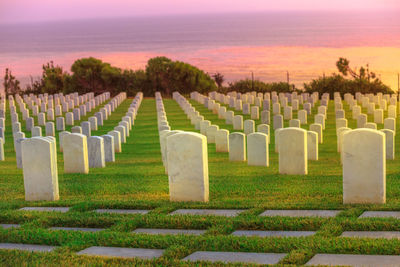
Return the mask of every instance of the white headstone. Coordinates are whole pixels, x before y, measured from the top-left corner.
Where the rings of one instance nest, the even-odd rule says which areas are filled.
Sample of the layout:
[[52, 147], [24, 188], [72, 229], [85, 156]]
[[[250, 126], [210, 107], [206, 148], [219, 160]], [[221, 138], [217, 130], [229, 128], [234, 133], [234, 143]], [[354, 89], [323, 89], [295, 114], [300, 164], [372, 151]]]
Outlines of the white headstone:
[[307, 131], [303, 129], [299, 128], [294, 128], [291, 127], [280, 130], [279, 135], [279, 174], [301, 175], [305, 175], [308, 173], [307, 156], [308, 158], [307, 145]]
[[21, 143], [23, 174], [24, 176], [25, 200], [28, 201], [55, 201], [59, 199], [58, 178], [57, 161], [56, 144], [54, 138], [40, 137], [33, 137], [35, 138], [26, 139]]
[[64, 166], [64, 173], [82, 173], [86, 174], [89, 173], [88, 154], [87, 137], [84, 135], [76, 133], [71, 133], [73, 134], [68, 134], [63, 137], [63, 144]]
[[248, 165], [255, 166], [269, 166], [269, 154], [268, 137], [267, 135], [263, 133], [258, 132], [256, 133], [252, 133], [247, 136], [247, 147]]
[[167, 152], [170, 200], [173, 201], [193, 201], [208, 202], [209, 198], [208, 162], [207, 144], [206, 137], [198, 133], [184, 132], [182, 133], [178, 133], [167, 138]]
[[344, 134], [343, 139], [343, 204], [384, 204], [386, 201], [386, 163], [385, 134], [379, 131], [368, 129], [355, 129]]

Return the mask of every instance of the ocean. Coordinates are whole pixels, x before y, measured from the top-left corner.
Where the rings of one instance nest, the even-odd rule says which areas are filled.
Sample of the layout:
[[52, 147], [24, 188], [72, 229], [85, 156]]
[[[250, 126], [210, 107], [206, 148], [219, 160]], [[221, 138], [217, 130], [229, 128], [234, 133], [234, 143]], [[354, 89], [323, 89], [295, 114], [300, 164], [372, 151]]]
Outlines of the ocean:
[[250, 77], [252, 71], [256, 78], [267, 82], [285, 81], [289, 71], [290, 81], [301, 87], [304, 82], [336, 71], [335, 62], [340, 57], [347, 57], [355, 68], [368, 63], [371, 70], [376, 72], [386, 84], [397, 90], [397, 74], [400, 70], [400, 18], [396, 12], [323, 12], [281, 12], [237, 14], [190, 15], [83, 20], [75, 21], [64, 21], [17, 24], [0, 24], [0, 78], [8, 66], [22, 83], [27, 83], [41, 74], [41, 65], [51, 60], [69, 70], [71, 65], [76, 58], [92, 56], [100, 58], [122, 68], [143, 69], [148, 59], [155, 56], [164, 55], [172, 59], [186, 61], [210, 73], [221, 72], [225, 77], [227, 82]]

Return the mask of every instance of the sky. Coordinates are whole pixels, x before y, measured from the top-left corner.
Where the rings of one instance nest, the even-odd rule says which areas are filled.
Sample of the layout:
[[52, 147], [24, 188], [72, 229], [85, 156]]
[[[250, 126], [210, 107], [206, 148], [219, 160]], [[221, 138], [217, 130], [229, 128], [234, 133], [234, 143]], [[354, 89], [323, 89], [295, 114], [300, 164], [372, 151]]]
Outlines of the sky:
[[340, 11], [346, 11], [363, 10], [367, 11], [400, 9], [400, 0], [280, 0], [0, 0], [0, 23], [18, 23], [63, 20], [70, 20], [111, 17], [125, 17], [182, 14], [213, 13], [259, 12], [266, 11], [290, 11], [294, 10], [303, 11], [315, 11], [319, 10]]

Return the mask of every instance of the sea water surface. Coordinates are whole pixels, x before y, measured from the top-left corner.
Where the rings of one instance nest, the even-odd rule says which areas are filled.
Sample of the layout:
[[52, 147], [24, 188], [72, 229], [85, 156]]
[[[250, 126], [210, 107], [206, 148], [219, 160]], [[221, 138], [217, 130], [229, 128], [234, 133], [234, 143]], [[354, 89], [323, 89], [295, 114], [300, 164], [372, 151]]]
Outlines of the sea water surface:
[[288, 71], [290, 81], [301, 87], [302, 83], [322, 75], [336, 71], [335, 62], [340, 57], [347, 57], [355, 68], [368, 63], [371, 70], [376, 72], [386, 84], [397, 90], [397, 74], [400, 70], [400, 16], [395, 12], [278, 12], [243, 14], [189, 15], [125, 18], [46, 22], [27, 24], [0, 24], [0, 78], [8, 66], [23, 83], [29, 82], [31, 76], [35, 79], [41, 74], [41, 65], [51, 60], [69, 70], [71, 65], [76, 58], [92, 56], [100, 58], [122, 68], [144, 68], [149, 58], [162, 55], [178, 60], [186, 61], [210, 73], [221, 72], [228, 81], [250, 77], [252, 71], [256, 78], [265, 81], [286, 81]]

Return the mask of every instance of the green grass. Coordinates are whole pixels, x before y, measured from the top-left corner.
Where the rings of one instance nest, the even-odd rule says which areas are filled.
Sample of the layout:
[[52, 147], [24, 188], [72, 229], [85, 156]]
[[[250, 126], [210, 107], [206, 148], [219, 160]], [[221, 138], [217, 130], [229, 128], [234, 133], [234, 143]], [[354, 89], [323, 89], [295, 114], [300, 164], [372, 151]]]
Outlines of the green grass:
[[[242, 163], [229, 162], [227, 153], [215, 153], [215, 145], [208, 145], [210, 190], [210, 203], [170, 203], [168, 192], [168, 179], [161, 161], [156, 115], [155, 99], [144, 99], [140, 108], [130, 136], [122, 147], [123, 153], [116, 154], [116, 163], [108, 163], [105, 169], [90, 169], [89, 175], [63, 173], [62, 153], [58, 152], [60, 200], [56, 202], [25, 202], [22, 170], [17, 169], [13, 148], [9, 112], [7, 116], [6, 143], [6, 162], [0, 162], [0, 223], [22, 223], [21, 229], [0, 230], [0, 242], [17, 242], [61, 246], [57, 251], [50, 253], [35, 253], [0, 250], [0, 265], [42, 265], [49, 266], [62, 264], [67, 265], [149, 265], [153, 266], [178, 265], [195, 266], [178, 260], [197, 250], [228, 251], [274, 252], [290, 253], [281, 263], [299, 265], [304, 264], [316, 253], [391, 254], [400, 254], [400, 240], [337, 238], [345, 230], [400, 230], [400, 220], [390, 219], [356, 219], [365, 210], [400, 210], [400, 166], [398, 162], [400, 151], [396, 151], [396, 160], [387, 162], [387, 205], [342, 205], [342, 172], [339, 155], [336, 151], [334, 104], [330, 103], [323, 144], [319, 146], [319, 161], [309, 161], [309, 174], [305, 176], [279, 175], [278, 170], [278, 157], [274, 150], [274, 136], [271, 128], [270, 167], [255, 167]], [[161, 259], [151, 261], [120, 259], [108, 259], [80, 256], [73, 253], [93, 245], [150, 248], [160, 248], [168, 250]], [[264, 218], [257, 216], [266, 209], [344, 209], [337, 218], [290, 218], [286, 217]], [[313, 230], [318, 232], [315, 236], [300, 238], [249, 238], [229, 236], [236, 229], [269, 230]], [[248, 209], [242, 214], [233, 218], [181, 215], [168, 217], [168, 213], [179, 208], [232, 208]], [[202, 236], [156, 236], [129, 233], [138, 227], [161, 228], [206, 229], [206, 234]], [[170, 99], [164, 99], [165, 110], [172, 129], [195, 131], [193, 127], [177, 103]], [[128, 99], [121, 104], [98, 131], [92, 131], [92, 135], [102, 135], [113, 129], [127, 111], [132, 99]], [[125, 215], [97, 214], [92, 211], [97, 208], [152, 209], [147, 215]], [[70, 212], [64, 214], [56, 213], [22, 212], [17, 209], [25, 206], [68, 206], [72, 208]], [[203, 106], [192, 101], [192, 105], [208, 120], [232, 132], [232, 128]], [[108, 228], [104, 232], [88, 233], [46, 230], [52, 226]], [[356, 123], [351, 118], [351, 113], [345, 105], [349, 126], [354, 128]], [[314, 122], [313, 116], [309, 116], [308, 123]], [[208, 266], [204, 262], [196, 266]], [[397, 139], [395, 147], [400, 147]]]

